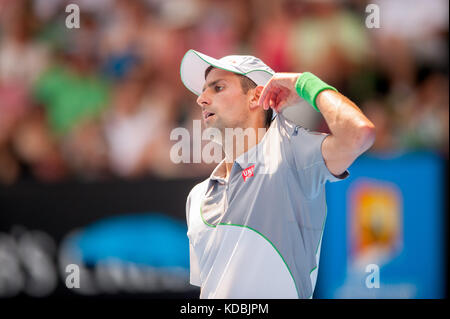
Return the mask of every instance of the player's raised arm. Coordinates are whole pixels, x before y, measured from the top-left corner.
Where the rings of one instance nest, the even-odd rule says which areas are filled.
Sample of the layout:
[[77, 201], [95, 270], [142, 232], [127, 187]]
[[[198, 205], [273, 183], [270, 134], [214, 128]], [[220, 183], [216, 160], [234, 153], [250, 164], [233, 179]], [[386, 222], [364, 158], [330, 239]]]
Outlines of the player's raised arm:
[[322, 154], [329, 171], [337, 176], [343, 173], [353, 162], [359, 156], [372, 146], [375, 139], [375, 126], [354, 103], [311, 73], [276, 73], [266, 85], [260, 96], [259, 103], [265, 110], [271, 107], [279, 113], [284, 107], [296, 104], [303, 98], [313, 106], [317, 111], [321, 112], [332, 133], [324, 141], [322, 145]]

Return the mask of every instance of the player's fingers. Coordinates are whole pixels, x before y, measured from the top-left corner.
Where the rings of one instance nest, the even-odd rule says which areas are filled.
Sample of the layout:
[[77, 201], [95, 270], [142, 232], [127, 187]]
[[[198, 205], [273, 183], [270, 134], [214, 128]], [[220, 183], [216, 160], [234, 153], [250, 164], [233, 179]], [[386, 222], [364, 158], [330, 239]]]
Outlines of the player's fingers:
[[268, 99], [271, 87], [271, 85], [270, 80], [263, 89], [263, 90], [259, 99], [259, 105], [261, 105], [266, 111], [268, 108]]
[[272, 90], [271, 101], [272, 99], [271, 107], [275, 109], [277, 109], [277, 105], [278, 105], [282, 98], [282, 91], [281, 89], [277, 87]]
[[272, 90], [268, 90], [266, 94], [266, 96], [263, 103], [264, 103], [264, 109], [267, 110], [270, 108], [270, 103], [273, 92]]
[[268, 81], [263, 90], [260, 97], [260, 103], [258, 104], [262, 105], [265, 110], [269, 109], [269, 103], [270, 99], [269, 98], [271, 93], [274, 89], [276, 86], [276, 82], [275, 84], [273, 77], [272, 79]]
[[264, 86], [261, 92], [259, 97], [258, 104], [259, 105], [263, 107], [264, 107], [264, 100], [266, 96], [267, 88], [267, 83], [266, 86]]
[[274, 106], [275, 111], [279, 111], [278, 110], [280, 107], [283, 100], [283, 96], [282, 92], [279, 92], [276, 97], [275, 104], [275, 108]]
[[271, 101], [272, 91], [271, 91], [267, 93], [267, 96], [264, 103], [265, 103], [265, 109], [266, 111], [269, 107], [270, 109]]
[[277, 104], [275, 108], [273, 109], [277, 112], [278, 112], [283, 109], [286, 105], [287, 101], [285, 99], [281, 99]]
[[276, 106], [276, 102], [278, 94], [274, 89], [270, 95], [269, 105], [271, 108], [275, 108]]
[[276, 111], [277, 111], [281, 108], [285, 106], [289, 93], [288, 91], [280, 89], [277, 96], [276, 105]]

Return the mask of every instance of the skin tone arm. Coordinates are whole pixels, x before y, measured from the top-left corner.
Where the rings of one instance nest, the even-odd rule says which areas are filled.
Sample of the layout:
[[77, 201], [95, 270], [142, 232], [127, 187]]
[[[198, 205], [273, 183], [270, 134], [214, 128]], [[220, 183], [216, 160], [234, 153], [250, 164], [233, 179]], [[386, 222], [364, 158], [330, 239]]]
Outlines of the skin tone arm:
[[[342, 174], [354, 161], [360, 155], [370, 148], [374, 142], [375, 138], [375, 126], [362, 112], [354, 103], [340, 93], [330, 90], [324, 90], [317, 95], [316, 100], [316, 104], [324, 118], [331, 132], [325, 139], [322, 145], [322, 154], [326, 164], [331, 173], [337, 176]], [[299, 103], [301, 99], [295, 89], [295, 84], [301, 73], [277, 73], [272, 78], [265, 86], [259, 100], [259, 105], [266, 109], [272, 107], [275, 111], [280, 112], [283, 108]]]

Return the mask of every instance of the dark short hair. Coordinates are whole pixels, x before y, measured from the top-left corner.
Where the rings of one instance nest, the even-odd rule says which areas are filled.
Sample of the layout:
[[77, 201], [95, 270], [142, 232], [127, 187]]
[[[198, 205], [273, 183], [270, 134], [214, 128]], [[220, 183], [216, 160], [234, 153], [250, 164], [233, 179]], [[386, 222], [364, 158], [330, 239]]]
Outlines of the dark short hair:
[[[241, 87], [243, 91], [244, 94], [247, 94], [248, 91], [257, 87], [257, 85], [254, 81], [247, 77], [247, 76], [235, 73], [240, 79]], [[266, 116], [265, 117], [265, 127], [269, 127], [272, 121], [273, 111], [270, 107], [267, 111], [264, 111]], [[205, 80], [211, 71], [211, 70], [215, 68], [214, 66], [210, 65], [205, 71]]]

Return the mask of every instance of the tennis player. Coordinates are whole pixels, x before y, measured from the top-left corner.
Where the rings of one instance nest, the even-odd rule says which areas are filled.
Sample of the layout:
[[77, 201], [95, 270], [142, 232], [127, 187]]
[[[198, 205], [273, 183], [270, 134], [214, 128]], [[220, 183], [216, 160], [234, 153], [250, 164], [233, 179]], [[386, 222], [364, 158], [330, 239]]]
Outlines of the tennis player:
[[[181, 78], [186, 87], [198, 96], [197, 102], [202, 111], [205, 127], [218, 129], [225, 137], [227, 129], [255, 132], [252, 139], [250, 133], [240, 138], [220, 139], [225, 156], [209, 177], [191, 190], [187, 199], [186, 210], [190, 248], [190, 283], [201, 287], [200, 298], [312, 298], [317, 278], [321, 243], [327, 211], [325, 191], [325, 183], [343, 180], [349, 176], [348, 168], [357, 157], [370, 148], [375, 138], [375, 127], [355, 104], [311, 73], [276, 73], [256, 57], [235, 55], [216, 59], [190, 49], [182, 59], [180, 71]], [[292, 105], [299, 107], [312, 107], [322, 114], [332, 134], [314, 132], [294, 123], [283, 115], [283, 109]]]

